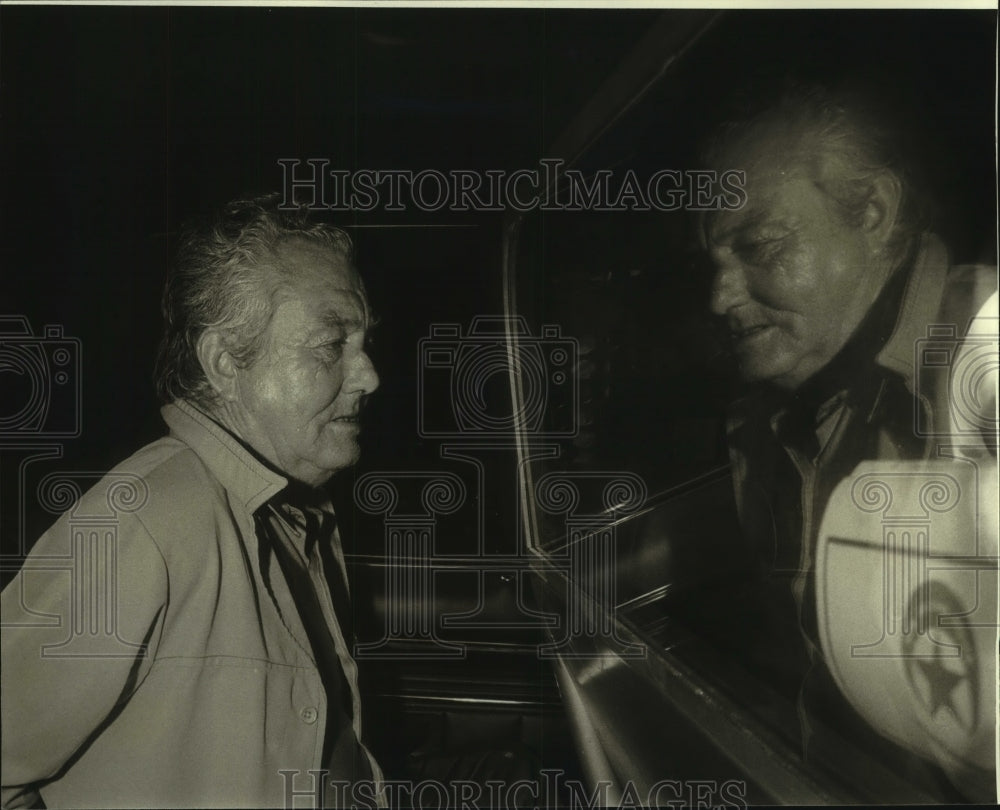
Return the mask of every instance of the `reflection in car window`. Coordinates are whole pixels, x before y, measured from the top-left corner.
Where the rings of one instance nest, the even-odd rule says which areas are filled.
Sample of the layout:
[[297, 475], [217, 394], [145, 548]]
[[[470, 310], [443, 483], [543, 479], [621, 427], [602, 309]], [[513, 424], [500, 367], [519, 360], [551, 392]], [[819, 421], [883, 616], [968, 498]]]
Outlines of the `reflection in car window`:
[[[938, 800], [965, 800], [991, 795], [991, 758], [970, 749], [979, 732], [955, 730], [947, 754], [934, 753], [917, 726], [901, 724], [866, 704], [850, 674], [855, 656], [831, 648], [846, 611], [816, 607], [818, 594], [858, 595], [856, 569], [881, 570], [882, 556], [843, 557], [835, 532], [855, 531], [881, 551], [882, 525], [842, 519], [860, 496], [849, 491], [860, 462], [910, 463], [939, 455], [912, 389], [934, 372], [901, 368], [917, 344], [907, 343], [896, 366], [884, 359], [901, 345], [896, 314], [910, 312], [911, 279], [935, 267], [964, 262], [996, 262], [990, 236], [995, 226], [991, 67], [970, 57], [960, 87], [946, 78], [974, 41], [991, 54], [988, 16], [733, 14], [713, 29], [660, 84], [611, 127], [565, 174], [555, 197], [571, 203], [530, 214], [520, 225], [512, 277], [514, 310], [534, 337], [545, 334], [573, 345], [576, 396], [558, 391], [550, 355], [536, 384], [551, 393], [544, 431], [533, 437], [558, 449], [524, 465], [535, 508], [536, 545], [554, 558], [572, 552], [603, 519], [614, 544], [602, 546], [604, 579], [578, 566], [567, 577], [656, 650], [675, 652], [783, 739], [790, 757], [807, 769], [856, 773], [874, 763]], [[846, 191], [790, 186], [782, 174], [817, 123], [782, 100], [782, 118], [761, 116], [706, 157], [702, 148], [738, 83], [745, 87], [734, 108], [782, 87], [850, 87], [875, 97], [892, 87], [882, 111], [906, 135], [895, 144], [908, 166], [905, 185], [935, 199], [905, 238], [892, 235], [870, 266], [849, 251], [857, 224], [817, 215], [829, 196], [846, 205]], [[921, 688], [956, 696], [956, 677], [986, 696], [996, 673], [988, 667], [962, 674], [913, 674], [898, 682], [898, 706], [936, 717], [945, 695], [920, 703]], [[742, 229], [738, 237], [722, 237], [728, 219], [696, 209], [727, 206], [698, 197], [726, 190], [718, 180], [701, 186], [697, 173], [708, 168], [747, 170], [727, 187], [734, 197], [728, 222]], [[976, 270], [959, 270], [970, 296], [966, 307], [946, 309], [964, 329], [990, 293]], [[880, 180], [861, 202], [878, 217], [887, 199], [910, 217], [910, 199]], [[603, 483], [641, 480], [642, 506], [615, 504]], [[656, 204], [650, 178], [663, 171], [681, 205]], [[905, 477], [965, 476], [955, 467], [902, 467]], [[786, 283], [797, 251], [814, 291]], [[573, 494], [572, 508], [552, 502], [546, 487], [559, 478]], [[754, 219], [781, 207], [784, 231], [761, 231]], [[737, 417], [734, 402], [757, 397], [769, 408]], [[979, 481], [995, 470], [995, 450], [977, 456]], [[955, 705], [956, 727], [991, 716]], [[835, 285], [828, 256], [840, 254], [850, 273]], [[937, 580], [931, 589], [978, 591], [953, 579]], [[871, 689], [892, 689], [889, 674], [870, 675]], [[987, 522], [983, 555], [996, 543], [995, 524]], [[915, 333], [926, 339], [940, 300]], [[976, 608], [961, 596], [948, 603], [956, 613]], [[886, 163], [882, 176], [905, 177], [898, 163]], [[767, 51], [768, 64], [755, 71], [753, 53]], [[801, 91], [811, 110], [819, 109], [815, 90]], [[924, 42], [947, 43], [931, 61]], [[854, 54], [850, 72], [843, 68], [841, 53]], [[729, 292], [738, 269], [741, 298]], [[875, 600], [876, 581], [858, 598]], [[823, 248], [804, 259], [805, 242]], [[877, 130], [856, 126], [874, 144]], [[864, 474], [888, 475], [888, 466]]]

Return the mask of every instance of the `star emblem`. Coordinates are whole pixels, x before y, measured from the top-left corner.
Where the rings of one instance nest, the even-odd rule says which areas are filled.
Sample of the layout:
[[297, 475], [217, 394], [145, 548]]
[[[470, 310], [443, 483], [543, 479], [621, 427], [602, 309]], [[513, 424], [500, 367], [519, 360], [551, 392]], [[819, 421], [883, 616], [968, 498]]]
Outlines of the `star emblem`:
[[[939, 627], [936, 620], [943, 615], [954, 615], [960, 611], [959, 602], [939, 581], [931, 590], [929, 602], [923, 609], [928, 611], [927, 631], [913, 631], [902, 638], [901, 650], [904, 656], [904, 667], [908, 684], [929, 719], [935, 722], [947, 722], [949, 717], [964, 731], [971, 733], [977, 725], [978, 713], [978, 687], [973, 645], [966, 629], [959, 626]], [[911, 597], [911, 613], [916, 610], [927, 593], [920, 595], [917, 588]]]
[[933, 718], [941, 707], [947, 707], [957, 716], [959, 712], [954, 700], [956, 689], [970, 673], [950, 670], [947, 665], [948, 659], [937, 658], [929, 660], [919, 659], [915, 662], [919, 674], [917, 676], [922, 682], [918, 689], [924, 704]]

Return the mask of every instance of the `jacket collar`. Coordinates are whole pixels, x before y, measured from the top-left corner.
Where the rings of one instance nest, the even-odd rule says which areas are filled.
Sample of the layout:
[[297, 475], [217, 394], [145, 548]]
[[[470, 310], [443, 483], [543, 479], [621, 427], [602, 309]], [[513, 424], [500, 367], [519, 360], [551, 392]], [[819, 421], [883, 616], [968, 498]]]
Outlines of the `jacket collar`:
[[878, 365], [902, 377], [908, 389], [913, 393], [916, 370], [915, 351], [919, 339], [927, 337], [927, 327], [935, 322], [941, 305], [949, 266], [948, 252], [941, 240], [933, 234], [923, 234], [906, 287], [894, 330], [886, 344], [876, 356]]
[[173, 436], [189, 446], [223, 486], [238, 501], [244, 505], [248, 513], [253, 513], [268, 500], [288, 486], [288, 479], [269, 468], [258, 459], [230, 433], [193, 404], [185, 400], [176, 400], [161, 409], [161, 413]]

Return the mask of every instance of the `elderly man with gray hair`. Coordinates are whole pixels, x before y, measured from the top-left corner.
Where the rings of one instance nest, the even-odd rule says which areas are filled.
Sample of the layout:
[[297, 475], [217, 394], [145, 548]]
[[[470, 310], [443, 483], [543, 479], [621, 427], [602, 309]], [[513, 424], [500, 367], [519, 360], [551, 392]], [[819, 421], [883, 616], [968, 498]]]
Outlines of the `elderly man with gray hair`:
[[[802, 752], [808, 761], [829, 764], [838, 754], [837, 738], [851, 740], [932, 794], [952, 799], [993, 795], [992, 755], [981, 748], [954, 755], [957, 742], [978, 739], [979, 731], [948, 729], [947, 710], [933, 704], [954, 687], [953, 673], [928, 666], [917, 676], [931, 692], [926, 725], [950, 740], [937, 746], [958, 793], [924, 761], [909, 757], [932, 749], [925, 740], [867, 725], [874, 712], [858, 714], [840, 693], [820, 638], [833, 613], [849, 611], [849, 605], [817, 605], [817, 562], [821, 522], [838, 485], [852, 477], [861, 462], [911, 464], [902, 474], [913, 478], [927, 461], [941, 458], [945, 443], [978, 457], [983, 475], [996, 466], [995, 367], [974, 398], [979, 408], [978, 429], [955, 434], [955, 401], [948, 374], [921, 367], [919, 347], [935, 329], [948, 328], [959, 343], [983, 317], [996, 318], [996, 269], [978, 265], [952, 266], [944, 243], [931, 231], [925, 201], [900, 155], [898, 138], [866, 94], [790, 83], [745, 106], [717, 130], [706, 152], [711, 167], [745, 171], [746, 206], [701, 217], [700, 238], [712, 267], [711, 311], [725, 322], [740, 373], [749, 384], [747, 395], [731, 408], [728, 436], [740, 521], [760, 567], [759, 593], [768, 617], [747, 654], [797, 706]], [[992, 705], [993, 685], [973, 679], [964, 684]], [[882, 566], [881, 538], [872, 538], [871, 566]], [[903, 712], [905, 684], [889, 690]], [[983, 523], [982, 549], [997, 542]], [[975, 669], [975, 651], [965, 646], [965, 663]], [[965, 526], [971, 534], [976, 528], [974, 511]], [[926, 613], [926, 593], [915, 603]], [[887, 687], [870, 680], [869, 691]], [[995, 495], [980, 492], [995, 507]]]
[[[157, 378], [169, 435], [140, 450], [109, 473], [37, 542], [19, 574], [3, 592], [3, 806], [286, 806], [337, 801], [329, 781], [360, 786], [353, 799], [377, 806], [381, 772], [363, 742], [356, 666], [351, 656], [346, 572], [334, 515], [321, 485], [359, 459], [359, 413], [380, 381], [366, 352], [366, 334], [372, 323], [366, 293], [352, 261], [352, 243], [344, 232], [280, 209], [278, 196], [231, 202], [210, 227], [193, 231], [184, 239], [162, 302], [166, 322]], [[44, 563], [48, 558], [72, 556], [73, 543], [89, 541], [72, 536], [71, 514], [103, 514], [124, 489], [128, 494], [103, 570], [78, 570], [72, 578]], [[73, 625], [85, 599], [106, 603], [114, 631]], [[72, 657], [57, 654], [72, 630]]]

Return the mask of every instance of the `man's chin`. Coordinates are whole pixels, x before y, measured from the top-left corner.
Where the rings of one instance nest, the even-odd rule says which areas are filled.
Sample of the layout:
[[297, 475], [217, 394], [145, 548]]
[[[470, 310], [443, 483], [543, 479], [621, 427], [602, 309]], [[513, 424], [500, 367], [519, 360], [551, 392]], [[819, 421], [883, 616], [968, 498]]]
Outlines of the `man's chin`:
[[356, 444], [353, 449], [341, 449], [336, 453], [324, 460], [324, 469], [327, 470], [330, 477], [343, 470], [354, 466], [360, 459], [360, 448]]
[[313, 487], [319, 487], [325, 484], [339, 472], [355, 465], [360, 459], [360, 447], [355, 443], [350, 447], [345, 447], [342, 441], [335, 449], [331, 449], [326, 453], [313, 454], [303, 467], [308, 467], [308, 471], [303, 470], [302, 474], [294, 477]]
[[754, 355], [748, 355], [739, 357], [739, 369], [742, 379], [749, 383], [768, 382], [780, 388], [790, 389], [796, 387], [794, 379], [792, 364], [778, 362], [776, 358], [772, 356], [762, 357]]

